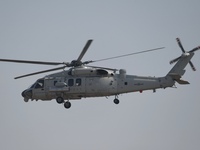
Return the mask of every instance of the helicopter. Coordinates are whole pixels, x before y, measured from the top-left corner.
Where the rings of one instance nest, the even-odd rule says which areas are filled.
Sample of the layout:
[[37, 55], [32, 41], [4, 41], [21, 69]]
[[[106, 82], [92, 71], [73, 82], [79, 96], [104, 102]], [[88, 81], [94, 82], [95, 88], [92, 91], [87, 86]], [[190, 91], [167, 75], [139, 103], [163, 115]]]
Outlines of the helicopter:
[[[132, 75], [128, 75], [125, 69], [115, 69], [103, 67], [93, 66], [89, 66], [88, 64], [101, 61], [143, 53], [149, 52], [157, 50], [163, 49], [164, 47], [157, 48], [123, 55], [92, 61], [82, 61], [83, 56], [84, 56], [91, 44], [93, 40], [91, 39], [87, 41], [85, 45], [78, 58], [69, 62], [57, 62], [35, 61], [24, 60], [4, 59], [0, 59], [0, 61], [6, 62], [21, 63], [35, 64], [42, 65], [62, 65], [61, 67], [45, 70], [24, 75], [16, 77], [14, 78], [17, 79], [34, 75], [53, 71], [62, 70], [62, 71], [55, 73], [47, 75], [44, 77], [39, 79], [28, 88], [24, 90], [21, 94], [25, 102], [29, 102], [29, 99], [38, 101], [39, 100], [46, 101], [55, 100], [59, 104], [64, 104], [64, 107], [68, 109], [71, 107], [71, 100], [79, 100], [83, 98], [94, 97], [102, 97], [115, 96], [113, 102], [118, 105], [119, 103], [118, 95], [125, 93], [135, 92], [139, 92], [141, 93], [146, 90], [152, 90], [156, 93], [156, 89], [164, 89], [168, 87], [174, 87], [176, 82], [180, 84], [189, 84], [189, 82], [180, 78], [186, 73], [184, 69], [189, 62], [189, 64], [194, 72], [196, 69], [190, 59], [194, 56], [194, 52], [200, 49], [200, 46], [196, 47], [189, 51], [185, 51], [183, 47], [179, 38], [175, 38], [178, 44], [182, 51], [182, 55], [170, 61], [170, 64], [176, 63], [172, 68], [165, 76], [161, 77], [155, 77]], [[64, 70], [65, 68], [69, 68], [68, 70]]]

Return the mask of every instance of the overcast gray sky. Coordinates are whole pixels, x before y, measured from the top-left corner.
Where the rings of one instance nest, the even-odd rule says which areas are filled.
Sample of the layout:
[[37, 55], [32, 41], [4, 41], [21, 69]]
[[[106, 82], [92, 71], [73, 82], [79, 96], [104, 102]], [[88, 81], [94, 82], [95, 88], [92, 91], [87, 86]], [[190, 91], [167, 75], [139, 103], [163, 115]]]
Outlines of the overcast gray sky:
[[[170, 60], [180, 55], [181, 51], [174, 38], [180, 37], [186, 50], [190, 50], [200, 44], [200, 19], [199, 0], [167, 0], [163, 1], [155, 0], [122, 0], [103, 0], [99, 1], [89, 0], [81, 1], [75, 0], [71, 1], [63, 0], [36, 0], [32, 1], [26, 0], [0, 0], [0, 58], [20, 59], [50, 61], [70, 61], [77, 58], [85, 43], [89, 39], [94, 39], [93, 43], [82, 60], [93, 60], [150, 49], [165, 46], [164, 50], [107, 61], [93, 64], [118, 69], [123, 68], [127, 70], [127, 74], [133, 74], [147, 76], [164, 76], [171, 69]], [[5, 63], [0, 63], [1, 74], [0, 83], [1, 102], [0, 107], [0, 149], [8, 150], [13, 149], [28, 150], [45, 149], [52, 150], [56, 149], [85, 150], [113, 149], [118, 150], [130, 150], [134, 149], [147, 150], [179, 150], [198, 149], [200, 145], [200, 91], [200, 79], [200, 52], [196, 53], [192, 60], [198, 71], [193, 72], [189, 66], [185, 67], [187, 71], [183, 78], [192, 84], [183, 86], [177, 84], [177, 89], [171, 88], [157, 90], [157, 92], [147, 91], [142, 93], [132, 93], [119, 96], [120, 104], [116, 106], [113, 102], [114, 97], [104, 98], [89, 98], [78, 101], [72, 101], [72, 107], [68, 111], [54, 101], [45, 102], [41, 101], [24, 103], [21, 92], [38, 79], [46, 74], [38, 75], [18, 80], [12, 79], [16, 76], [51, 68], [47, 66]]]

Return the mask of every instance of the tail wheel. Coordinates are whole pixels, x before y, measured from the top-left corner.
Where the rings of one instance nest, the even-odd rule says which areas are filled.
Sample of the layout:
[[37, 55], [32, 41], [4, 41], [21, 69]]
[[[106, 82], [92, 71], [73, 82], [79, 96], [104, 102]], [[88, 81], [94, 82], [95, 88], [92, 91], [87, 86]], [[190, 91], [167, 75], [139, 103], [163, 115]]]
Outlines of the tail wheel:
[[119, 104], [120, 101], [119, 100], [115, 98], [113, 102], [116, 104]]

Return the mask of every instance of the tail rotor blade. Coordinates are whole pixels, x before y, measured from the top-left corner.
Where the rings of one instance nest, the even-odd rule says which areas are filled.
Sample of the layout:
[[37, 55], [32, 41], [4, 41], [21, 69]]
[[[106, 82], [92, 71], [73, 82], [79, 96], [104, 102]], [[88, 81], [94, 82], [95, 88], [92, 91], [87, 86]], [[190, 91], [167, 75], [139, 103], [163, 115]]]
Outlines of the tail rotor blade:
[[177, 42], [183, 53], [185, 53], [185, 51], [179, 38], [176, 38]]
[[178, 57], [170, 61], [170, 64], [172, 64], [178, 61], [181, 57], [181, 56]]
[[196, 69], [191, 61], [189, 61], [189, 63], [193, 71], [196, 71]]
[[200, 49], [200, 46], [199, 46], [195, 48], [188, 52], [194, 52]]

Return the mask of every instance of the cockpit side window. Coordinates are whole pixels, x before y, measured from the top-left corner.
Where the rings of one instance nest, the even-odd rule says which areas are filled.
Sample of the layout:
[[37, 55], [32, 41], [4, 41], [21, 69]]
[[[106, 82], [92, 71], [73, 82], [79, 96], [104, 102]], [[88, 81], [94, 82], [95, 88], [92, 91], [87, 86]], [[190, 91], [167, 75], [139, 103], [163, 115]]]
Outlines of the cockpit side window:
[[36, 83], [35, 87], [36, 89], [39, 88], [44, 88], [44, 80], [42, 78], [40, 81], [39, 79]]

